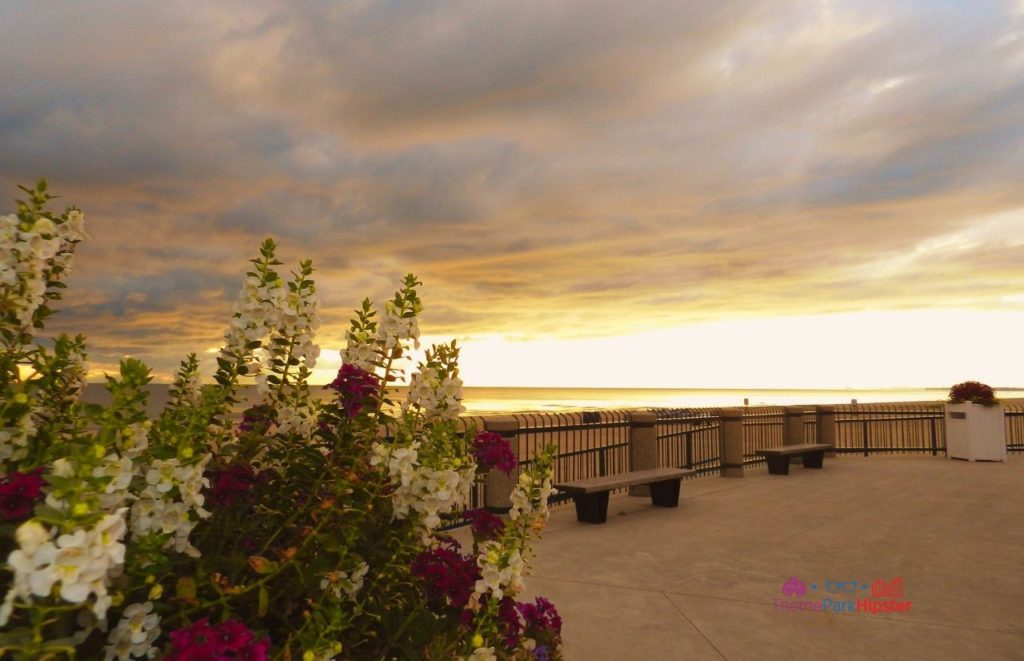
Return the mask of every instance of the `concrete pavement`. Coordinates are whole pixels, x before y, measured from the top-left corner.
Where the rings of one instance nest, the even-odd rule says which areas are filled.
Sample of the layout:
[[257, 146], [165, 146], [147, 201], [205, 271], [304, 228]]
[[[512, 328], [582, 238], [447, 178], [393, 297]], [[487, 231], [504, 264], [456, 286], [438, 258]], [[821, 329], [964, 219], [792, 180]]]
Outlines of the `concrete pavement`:
[[[577, 524], [572, 503], [556, 507], [535, 555], [524, 598], [541, 595], [553, 600], [563, 617], [566, 656], [573, 661], [704, 659], [1024, 659], [1024, 457], [1013, 456], [1005, 463], [971, 463], [928, 457], [827, 457], [822, 471], [793, 466], [789, 476], [770, 476], [764, 468], [749, 470], [744, 478], [707, 477], [683, 482], [678, 509], [654, 508], [646, 497], [612, 496], [607, 524]], [[858, 600], [885, 602], [870, 596], [873, 582], [902, 580], [902, 612], [875, 613], [856, 611]], [[782, 587], [791, 577], [804, 587], [805, 595], [783, 594]], [[788, 610], [813, 607], [823, 603], [827, 611]]]

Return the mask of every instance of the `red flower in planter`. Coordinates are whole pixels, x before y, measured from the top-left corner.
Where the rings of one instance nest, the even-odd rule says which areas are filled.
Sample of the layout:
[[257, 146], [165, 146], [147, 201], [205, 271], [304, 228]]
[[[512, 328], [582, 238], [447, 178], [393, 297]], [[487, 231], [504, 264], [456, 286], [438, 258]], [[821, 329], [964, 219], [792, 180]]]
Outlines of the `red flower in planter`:
[[952, 403], [962, 403], [969, 402], [987, 406], [993, 406], [997, 404], [993, 389], [989, 386], [975, 381], [967, 381], [953, 386], [950, 391], [948, 400]]

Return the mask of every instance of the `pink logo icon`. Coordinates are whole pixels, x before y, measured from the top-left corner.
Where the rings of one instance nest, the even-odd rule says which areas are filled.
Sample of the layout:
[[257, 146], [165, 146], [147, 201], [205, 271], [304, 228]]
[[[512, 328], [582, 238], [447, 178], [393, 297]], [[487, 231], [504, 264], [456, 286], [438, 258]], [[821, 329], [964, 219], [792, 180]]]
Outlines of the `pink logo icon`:
[[801, 596], [805, 595], [807, 591], [806, 585], [798, 577], [791, 577], [783, 583], [781, 590], [784, 595], [788, 597]]

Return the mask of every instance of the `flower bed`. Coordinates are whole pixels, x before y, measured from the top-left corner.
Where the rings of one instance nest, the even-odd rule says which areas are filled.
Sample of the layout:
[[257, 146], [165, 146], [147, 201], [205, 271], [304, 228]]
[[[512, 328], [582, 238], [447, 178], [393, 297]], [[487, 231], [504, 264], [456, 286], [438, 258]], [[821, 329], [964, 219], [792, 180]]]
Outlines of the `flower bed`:
[[[275, 242], [266, 240], [245, 279], [209, 384], [203, 386], [195, 354], [181, 362], [166, 409], [153, 421], [144, 414], [150, 370], [137, 359], [122, 360], [119, 374], [106, 377], [112, 403], [104, 407], [79, 402], [86, 372], [85, 337], [36, 338], [60, 297], [76, 244], [86, 238], [81, 211], [49, 212], [45, 183], [38, 184], [12, 215], [0, 216], [3, 250], [0, 266], [0, 416], [0, 553], [8, 560], [0, 578], [0, 656], [18, 659], [67, 658], [267, 659], [400, 658], [560, 658], [561, 619], [548, 601], [517, 602], [533, 538], [545, 524], [551, 485], [551, 454], [544, 454], [519, 476], [507, 521], [481, 511], [469, 512], [475, 543], [467, 551], [437, 531], [444, 523], [463, 517], [472, 485], [486, 470], [513, 470], [516, 462], [498, 435], [460, 430], [461, 393], [456, 342], [434, 346], [411, 376], [407, 399], [393, 403], [387, 386], [404, 376], [397, 367], [418, 342], [419, 282], [411, 274], [381, 311], [364, 301], [349, 329], [331, 399], [321, 404], [307, 381], [320, 353], [314, 337], [320, 322], [312, 263], [301, 262], [288, 281], [279, 273]], [[255, 381], [259, 399], [236, 425], [230, 415], [240, 384]]]

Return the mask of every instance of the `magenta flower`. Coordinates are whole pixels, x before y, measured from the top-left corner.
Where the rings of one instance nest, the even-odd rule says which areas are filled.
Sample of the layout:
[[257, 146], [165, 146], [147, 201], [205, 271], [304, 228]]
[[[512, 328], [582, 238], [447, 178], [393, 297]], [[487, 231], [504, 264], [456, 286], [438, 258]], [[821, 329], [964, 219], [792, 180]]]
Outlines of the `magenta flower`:
[[412, 574], [425, 582], [428, 603], [437, 610], [447, 605], [460, 609], [466, 605], [473, 592], [476, 581], [480, 579], [479, 569], [473, 557], [459, 553], [457, 543], [448, 541], [435, 548], [421, 552], [413, 561], [411, 567]]
[[496, 433], [484, 431], [477, 434], [474, 439], [474, 450], [479, 464], [485, 469], [496, 468], [508, 474], [517, 466], [517, 460], [511, 449], [509, 442]]
[[43, 498], [42, 488], [45, 483], [42, 477], [43, 468], [39, 467], [27, 473], [15, 472], [0, 480], [0, 518], [9, 521], [18, 521], [28, 518], [33, 512], [35, 504]]
[[561, 635], [562, 621], [554, 605], [544, 597], [537, 597], [534, 603], [518, 603], [517, 607], [524, 620], [526, 630], [538, 634], [545, 632], [550, 632], [557, 638]]
[[343, 364], [340, 369], [335, 380], [326, 387], [335, 390], [338, 394], [340, 403], [348, 418], [354, 418], [364, 409], [371, 408], [377, 405], [377, 395], [380, 384], [378, 377], [352, 364]]
[[523, 631], [523, 625], [520, 619], [520, 615], [517, 602], [511, 597], [506, 596], [499, 602], [498, 609], [498, 619], [504, 626], [504, 634], [503, 641], [509, 649], [514, 649], [518, 644], [520, 636]]
[[488, 539], [492, 539], [501, 533], [505, 526], [504, 521], [499, 517], [483, 509], [476, 509], [472, 510], [468, 510], [463, 513], [464, 518], [470, 522], [473, 533], [476, 536]]
[[204, 617], [197, 621], [190, 627], [172, 631], [169, 635], [171, 642], [171, 651], [163, 658], [169, 661], [219, 661], [237, 659], [244, 659], [250, 661], [267, 661], [270, 641], [267, 637], [256, 642], [254, 633], [238, 620], [228, 620], [215, 627], [209, 625], [208, 618]]
[[994, 406], [999, 402], [995, 397], [993, 389], [987, 385], [973, 380], [953, 385], [948, 396], [951, 403], [959, 403], [970, 402], [986, 406]]
[[252, 502], [255, 496], [252, 492], [254, 485], [260, 480], [249, 466], [238, 463], [234, 463], [222, 468], [217, 468], [207, 471], [206, 476], [209, 480], [210, 484], [209, 498], [212, 505], [219, 507], [227, 507], [240, 502], [247, 503]]

